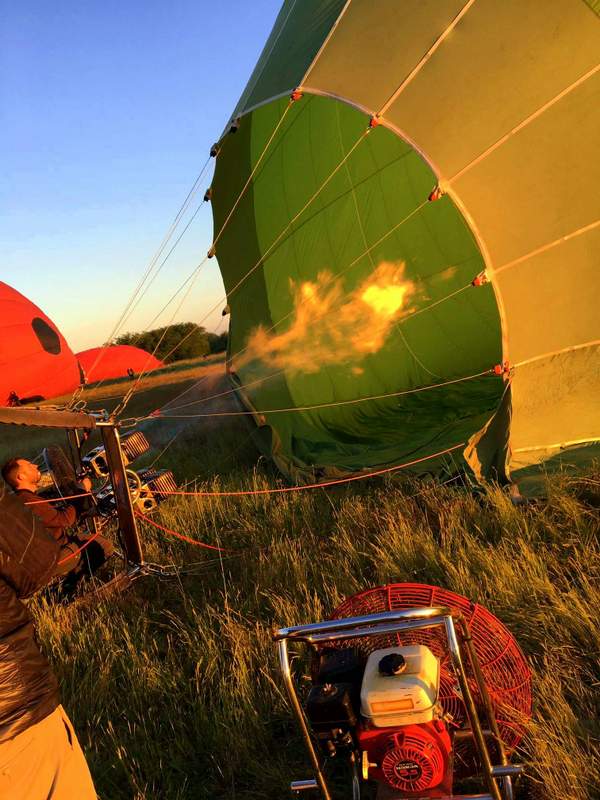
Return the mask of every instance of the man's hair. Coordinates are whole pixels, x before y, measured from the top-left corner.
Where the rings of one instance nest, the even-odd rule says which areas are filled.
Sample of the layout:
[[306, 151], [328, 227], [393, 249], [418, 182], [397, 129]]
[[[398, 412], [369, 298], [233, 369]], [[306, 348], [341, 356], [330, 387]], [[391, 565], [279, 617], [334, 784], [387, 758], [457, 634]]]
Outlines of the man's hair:
[[4, 480], [14, 489], [17, 474], [20, 468], [19, 462], [24, 459], [21, 457], [14, 457], [9, 460], [2, 466], [1, 473]]

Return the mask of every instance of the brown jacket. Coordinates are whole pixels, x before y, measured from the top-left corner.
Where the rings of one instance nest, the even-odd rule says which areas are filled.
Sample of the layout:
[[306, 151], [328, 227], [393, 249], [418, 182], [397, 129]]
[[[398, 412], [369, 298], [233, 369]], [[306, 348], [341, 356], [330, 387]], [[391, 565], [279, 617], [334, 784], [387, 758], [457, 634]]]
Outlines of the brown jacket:
[[14, 495], [0, 477], [0, 742], [10, 739], [46, 717], [58, 706], [59, 699], [56, 681], [49, 665], [36, 643], [33, 626], [26, 607], [21, 601], [46, 585], [54, 571], [59, 552], [59, 546], [29, 509], [23, 506], [22, 499]]
[[21, 500], [36, 516], [40, 518], [45, 528], [49, 531], [53, 538], [61, 544], [66, 543], [66, 538], [65, 529], [72, 526], [76, 522], [77, 516], [77, 512], [74, 506], [70, 504], [61, 509], [56, 508], [50, 502], [39, 502], [41, 498], [34, 493], [28, 490], [23, 489], [17, 491], [16, 494]]

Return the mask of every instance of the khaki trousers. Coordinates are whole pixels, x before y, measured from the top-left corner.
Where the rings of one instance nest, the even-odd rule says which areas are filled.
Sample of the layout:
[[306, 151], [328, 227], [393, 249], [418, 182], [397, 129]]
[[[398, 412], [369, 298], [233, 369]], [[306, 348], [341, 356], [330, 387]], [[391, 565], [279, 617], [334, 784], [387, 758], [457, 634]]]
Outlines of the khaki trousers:
[[91, 776], [84, 756], [70, 721], [60, 704], [51, 714], [12, 739], [0, 744], [0, 800], [98, 800]]

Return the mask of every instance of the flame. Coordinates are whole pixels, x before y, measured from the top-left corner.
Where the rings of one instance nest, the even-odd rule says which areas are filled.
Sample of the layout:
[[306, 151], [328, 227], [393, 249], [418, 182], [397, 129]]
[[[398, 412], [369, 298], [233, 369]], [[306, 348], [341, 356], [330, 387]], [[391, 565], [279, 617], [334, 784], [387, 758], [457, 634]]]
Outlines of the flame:
[[408, 290], [407, 285], [381, 287], [377, 285], [371, 285], [362, 294], [361, 299], [366, 303], [372, 307], [377, 314], [392, 316], [403, 306], [405, 296]]
[[350, 363], [353, 374], [360, 375], [363, 369], [352, 363], [380, 350], [395, 323], [411, 310], [409, 305], [417, 291], [416, 283], [404, 278], [405, 263], [384, 261], [380, 263], [369, 277], [351, 293], [347, 294], [340, 279], [327, 272], [320, 273], [315, 281], [304, 282], [299, 285], [290, 280], [293, 303], [292, 322], [283, 333], [268, 332], [262, 325], [251, 333], [244, 352], [236, 362], [236, 368], [256, 359], [266, 362], [274, 371], [284, 369], [291, 372], [316, 373], [324, 366]]

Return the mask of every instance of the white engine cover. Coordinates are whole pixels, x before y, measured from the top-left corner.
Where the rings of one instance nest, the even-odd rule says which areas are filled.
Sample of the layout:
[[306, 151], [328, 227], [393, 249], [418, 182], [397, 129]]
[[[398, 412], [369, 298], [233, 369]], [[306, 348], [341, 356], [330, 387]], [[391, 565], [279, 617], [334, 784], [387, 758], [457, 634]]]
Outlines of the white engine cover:
[[[393, 647], [374, 651], [369, 655], [363, 678], [361, 690], [361, 714], [376, 727], [391, 727], [430, 722], [434, 717], [439, 691], [440, 667], [438, 660], [427, 646], [420, 645]], [[404, 658], [407, 665], [400, 675], [382, 675], [379, 671], [379, 663], [384, 656], [399, 652]]]

